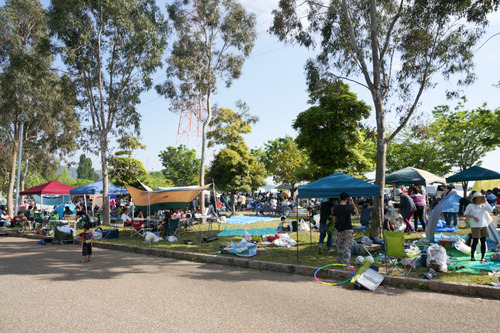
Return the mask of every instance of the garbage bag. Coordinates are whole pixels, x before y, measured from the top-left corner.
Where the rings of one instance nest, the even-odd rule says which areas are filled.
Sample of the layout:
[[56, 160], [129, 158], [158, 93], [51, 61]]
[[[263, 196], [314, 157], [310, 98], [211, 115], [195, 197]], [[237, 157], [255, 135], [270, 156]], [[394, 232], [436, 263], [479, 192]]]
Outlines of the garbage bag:
[[432, 244], [427, 250], [427, 267], [434, 269], [436, 271], [443, 272], [447, 272], [447, 256], [445, 248], [441, 246], [436, 244]]

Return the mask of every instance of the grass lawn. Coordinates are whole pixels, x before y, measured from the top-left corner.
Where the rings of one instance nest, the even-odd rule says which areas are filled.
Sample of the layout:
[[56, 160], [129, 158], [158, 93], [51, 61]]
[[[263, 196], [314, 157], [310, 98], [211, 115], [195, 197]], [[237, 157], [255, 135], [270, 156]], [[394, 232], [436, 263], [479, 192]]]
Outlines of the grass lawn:
[[[170, 243], [166, 240], [151, 244], [152, 248], [211, 254], [218, 254], [220, 246], [225, 246], [232, 240], [237, 243], [241, 240], [241, 236], [233, 237], [222, 237], [215, 241], [208, 243], [201, 242], [201, 237], [205, 237], [212, 235], [217, 235], [219, 226], [216, 222], [212, 224], [214, 231], [210, 233], [208, 223], [194, 226], [197, 230], [201, 229], [202, 236], [191, 230], [183, 230], [180, 234], [179, 242]], [[299, 264], [316, 267], [336, 263], [336, 252], [318, 254], [319, 231], [315, 230], [311, 232], [299, 232]], [[257, 255], [248, 259], [293, 264], [297, 264], [297, 247], [288, 248], [278, 247], [272, 245], [259, 245]], [[487, 276], [487, 271], [481, 271], [480, 274], [460, 273], [452, 271], [445, 273], [439, 273], [434, 279], [438, 280], [482, 284], [489, 284], [497, 279]], [[142, 239], [131, 238], [131, 229], [123, 230], [122, 226], [101, 226], [105, 228], [118, 228], [120, 237], [115, 239], [105, 239], [99, 241], [142, 247], [150, 247], [149, 243], [145, 243]], [[276, 228], [280, 221], [278, 216], [276, 220], [242, 225], [220, 224], [220, 232], [227, 226], [231, 229], [242, 228], [252, 229], [259, 228]], [[404, 236], [408, 243], [424, 237], [424, 233], [420, 232]], [[452, 234], [461, 235], [466, 235], [471, 231], [461, 223], [458, 232]], [[354, 228], [354, 238], [359, 239], [365, 235], [369, 235], [369, 231], [361, 231]], [[385, 274], [385, 264], [376, 260], [375, 264], [380, 267], [380, 272]], [[355, 227], [360, 225], [359, 218], [355, 217], [352, 222]], [[192, 245], [184, 244], [183, 240], [191, 240], [196, 244]], [[291, 215], [287, 220], [296, 220], [296, 215]], [[296, 239], [297, 233], [289, 233], [292, 238]], [[5, 228], [6, 231], [14, 231], [14, 228]], [[413, 272], [409, 277], [418, 277]], [[354, 255], [350, 262], [354, 264]], [[261, 237], [254, 237], [259, 241]], [[83, 231], [78, 229], [77, 234]], [[231, 254], [219, 254], [226, 256]], [[300, 219], [304, 215], [299, 215]]]

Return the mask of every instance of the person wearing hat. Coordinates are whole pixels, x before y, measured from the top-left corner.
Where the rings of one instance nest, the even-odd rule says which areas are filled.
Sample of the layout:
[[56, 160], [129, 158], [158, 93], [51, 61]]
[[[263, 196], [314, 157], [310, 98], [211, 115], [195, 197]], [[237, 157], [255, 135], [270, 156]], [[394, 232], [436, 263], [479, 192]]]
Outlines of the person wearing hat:
[[409, 195], [403, 192], [403, 191], [399, 189], [396, 191], [396, 195], [400, 196], [400, 201], [399, 208], [400, 214], [401, 214], [406, 225], [405, 232], [412, 232], [413, 228], [410, 222], [411, 218], [416, 210], [416, 208], [415, 204]]
[[471, 261], [475, 260], [474, 256], [479, 240], [481, 240], [481, 263], [486, 263], [485, 258], [484, 260], [486, 249], [486, 239], [489, 235], [488, 230], [488, 226], [491, 221], [490, 213], [493, 211], [492, 207], [487, 203], [484, 194], [477, 192], [472, 196], [472, 201], [466, 208], [464, 214], [465, 217], [470, 218], [471, 232], [472, 236], [471, 253]]

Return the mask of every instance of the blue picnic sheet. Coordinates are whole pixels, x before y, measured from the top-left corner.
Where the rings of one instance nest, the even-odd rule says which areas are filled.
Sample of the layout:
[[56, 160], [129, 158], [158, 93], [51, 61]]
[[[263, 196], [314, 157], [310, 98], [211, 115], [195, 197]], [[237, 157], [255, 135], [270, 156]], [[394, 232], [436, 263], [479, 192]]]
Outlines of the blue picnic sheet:
[[277, 229], [278, 228], [272, 228], [250, 229], [229, 229], [227, 226], [223, 231], [218, 234], [217, 236], [221, 237], [240, 236], [244, 236], [246, 230], [250, 235], [254, 236], [271, 235], [277, 234], [279, 233]]
[[242, 225], [252, 223], [262, 222], [266, 222], [275, 220], [279, 220], [279, 218], [273, 217], [253, 216], [233, 216], [231, 217], [226, 219], [226, 223], [231, 224]]

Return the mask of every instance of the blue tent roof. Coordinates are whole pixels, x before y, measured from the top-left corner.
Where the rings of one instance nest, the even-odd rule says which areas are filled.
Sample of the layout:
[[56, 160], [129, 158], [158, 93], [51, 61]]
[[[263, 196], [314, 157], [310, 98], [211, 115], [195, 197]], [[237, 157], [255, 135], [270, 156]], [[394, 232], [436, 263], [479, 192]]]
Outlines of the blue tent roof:
[[[102, 194], [103, 192], [103, 181], [101, 178], [101, 180], [79, 187], [70, 191], [70, 195], [81, 195], [85, 194], [89, 195], [98, 194]], [[108, 183], [109, 194], [128, 194], [128, 191], [124, 188], [116, 186], [110, 183]]]
[[380, 196], [380, 186], [372, 184], [367, 182], [347, 175], [339, 172], [313, 182], [298, 189], [298, 198], [338, 198], [341, 192], [347, 192], [351, 197], [370, 196]]
[[479, 180], [483, 180], [500, 179], [500, 173], [495, 171], [484, 168], [477, 166], [473, 166], [458, 173], [446, 178], [446, 181], [450, 183], [455, 182], [474, 181]]

